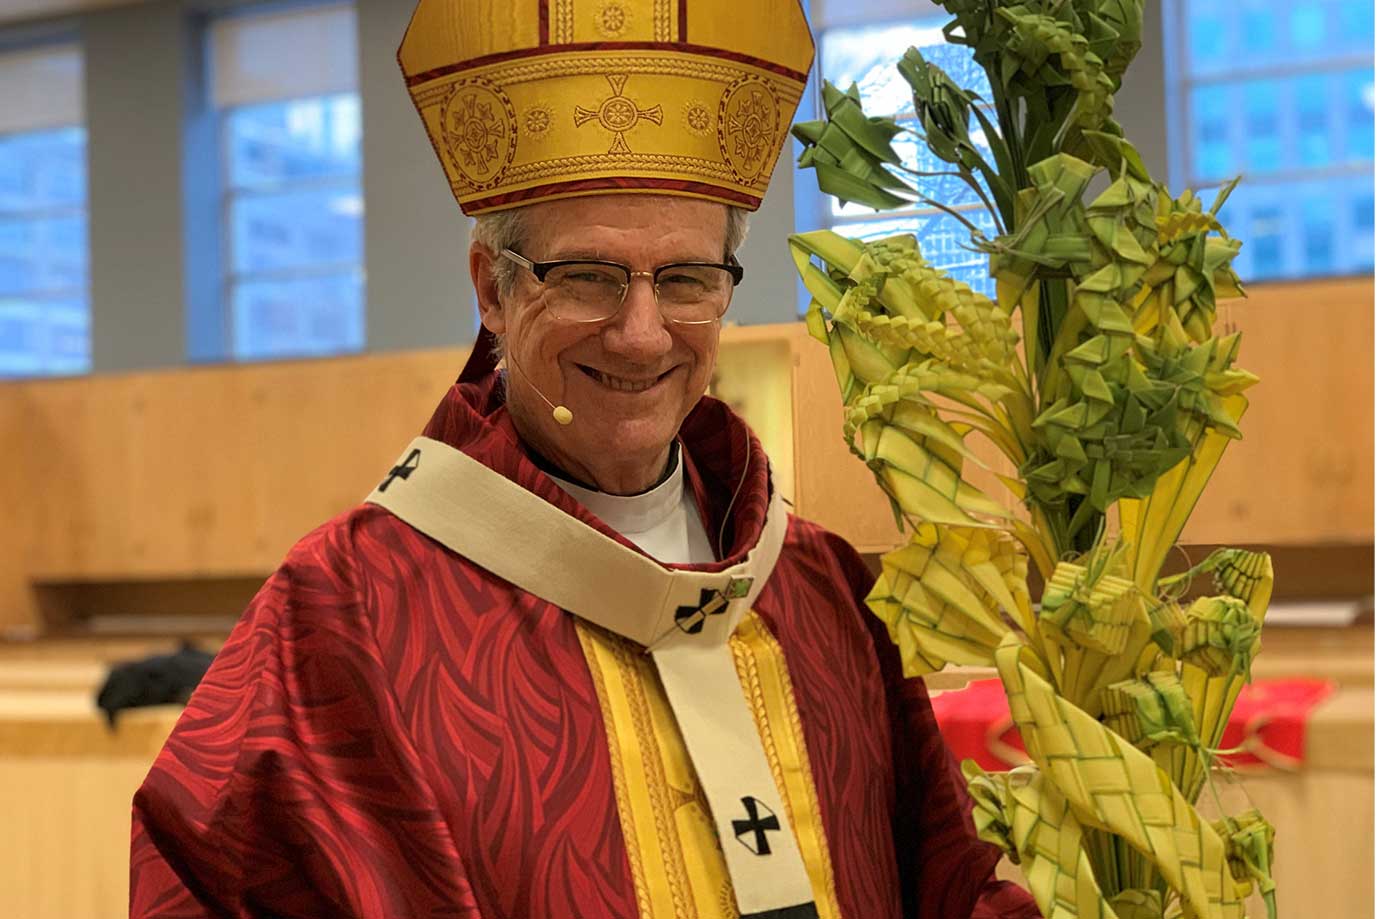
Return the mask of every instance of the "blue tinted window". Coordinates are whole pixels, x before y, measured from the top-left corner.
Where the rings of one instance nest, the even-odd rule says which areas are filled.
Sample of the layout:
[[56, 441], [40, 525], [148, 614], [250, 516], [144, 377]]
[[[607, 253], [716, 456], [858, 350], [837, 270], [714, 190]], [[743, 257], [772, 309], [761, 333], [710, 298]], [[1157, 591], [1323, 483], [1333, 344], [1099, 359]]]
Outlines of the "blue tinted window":
[[857, 82], [869, 115], [894, 115], [913, 111], [911, 90], [894, 66], [908, 47], [916, 47], [931, 62], [941, 67], [959, 84], [989, 99], [989, 85], [983, 70], [977, 66], [966, 48], [946, 43], [941, 32], [945, 17], [911, 22], [829, 30], [823, 37], [819, 64], [823, 76], [844, 89]]
[[87, 220], [86, 207], [85, 131], [80, 127], [0, 136], [0, 377], [83, 373], [90, 369]]
[[1290, 36], [1293, 48], [1298, 51], [1309, 52], [1321, 50], [1326, 40], [1326, 10], [1318, 3], [1298, 3], [1288, 12]]
[[1374, 130], [1374, 73], [1372, 67], [1364, 70], [1351, 71], [1343, 75], [1343, 93], [1346, 127], [1346, 155], [1351, 161], [1371, 162], [1373, 158]]
[[1247, 230], [1251, 240], [1254, 274], [1260, 277], [1280, 277], [1285, 271], [1283, 247], [1284, 220], [1281, 209], [1275, 206], [1264, 206], [1252, 211]]
[[1347, 256], [1350, 264], [1361, 266], [1373, 265], [1374, 247], [1374, 198], [1371, 193], [1365, 197], [1360, 197], [1354, 201], [1351, 207], [1351, 219], [1350, 232], [1346, 235], [1349, 245]]
[[232, 304], [235, 336], [234, 345], [236, 354], [264, 358], [294, 356], [317, 356], [360, 350], [364, 343], [363, 314], [363, 279], [358, 269], [345, 272], [284, 279], [246, 279], [235, 285]]
[[1225, 87], [1209, 85], [1195, 89], [1190, 100], [1193, 136], [1194, 173], [1203, 178], [1219, 178], [1229, 175], [1236, 167], [1230, 135], [1231, 92]]
[[242, 107], [227, 111], [224, 120], [225, 169], [229, 195], [225, 210], [233, 355], [240, 359], [329, 354], [360, 350], [363, 346], [363, 201], [361, 189], [360, 112], [357, 95], [341, 94]]
[[[895, 24], [831, 29], [823, 34], [820, 50], [821, 75], [844, 89], [857, 82], [867, 114], [896, 117], [906, 130], [891, 142], [907, 168], [922, 173], [950, 173], [953, 167], [938, 160], [916, 134], [912, 91], [894, 66], [909, 46], [917, 47], [927, 60], [941, 67], [958, 84], [990, 101], [989, 82], [967, 48], [945, 42], [941, 30], [947, 17]], [[988, 258], [970, 249], [970, 232], [960, 221], [942, 211], [923, 204], [908, 211], [878, 213], [857, 204], [843, 205], [829, 198], [830, 227], [843, 235], [869, 240], [906, 232], [916, 234], [927, 262], [991, 296], [995, 288], [988, 274]], [[975, 192], [960, 179], [949, 175], [905, 176], [922, 194], [957, 211], [991, 237], [996, 226]], [[975, 118], [968, 128], [977, 147], [991, 157]], [[800, 181], [814, 182], [812, 174]]]
[[1281, 85], [1279, 81], [1265, 80], [1246, 83], [1243, 87], [1243, 97], [1245, 112], [1246, 160], [1247, 170], [1252, 173], [1275, 171], [1282, 166], [1282, 140], [1280, 130], [1280, 107]]
[[1303, 181], [1272, 180], [1240, 185], [1219, 215], [1229, 232], [1243, 242], [1235, 267], [1242, 277], [1253, 281], [1302, 278], [1319, 275], [1367, 273], [1373, 269], [1373, 188], [1356, 192], [1354, 180], [1344, 175]]
[[1251, 52], [1261, 58], [1271, 57], [1277, 49], [1278, 40], [1277, 29], [1278, 9], [1273, 0], [1247, 0], [1240, 6], [1234, 6], [1232, 12], [1237, 17], [1241, 33], [1246, 37], [1247, 46]]
[[1218, 0], [1192, 0], [1193, 28], [1189, 31], [1188, 40], [1189, 61], [1194, 70], [1200, 71], [1209, 70], [1220, 66], [1228, 60], [1231, 17]]
[[1243, 182], [1221, 214], [1228, 231], [1244, 243], [1236, 267], [1245, 281], [1368, 272], [1373, 268], [1373, 5], [1371, 0], [1297, 0], [1286, 5], [1264, 0], [1174, 0], [1183, 46], [1176, 51], [1187, 67], [1169, 73], [1169, 91], [1177, 98], [1178, 121], [1171, 126], [1187, 175], [1173, 177], [1173, 184], [1203, 189], [1242, 174]]
[[1307, 274], [1324, 274], [1334, 271], [1334, 203], [1330, 196], [1322, 193], [1306, 200], [1303, 207], [1303, 223], [1302, 227], [1304, 262], [1304, 269]]
[[1325, 75], [1308, 75], [1297, 78], [1294, 84], [1296, 120], [1296, 142], [1295, 157], [1296, 165], [1304, 167], [1323, 167], [1334, 159], [1330, 141], [1329, 109], [1331, 79]]
[[86, 201], [85, 131], [79, 127], [59, 130], [0, 136], [0, 211], [32, 210], [46, 208], [65, 208], [84, 209]]
[[335, 186], [236, 195], [231, 204], [233, 269], [238, 275], [325, 266], [335, 264], [357, 265], [362, 259], [362, 199], [356, 188]]
[[1355, 229], [1372, 231], [1374, 227], [1374, 196], [1370, 194], [1357, 200], [1353, 203], [1353, 224]]
[[251, 188], [317, 178], [349, 178], [357, 176], [360, 168], [360, 138], [361, 122], [358, 98], [351, 94], [252, 106], [231, 110], [227, 115], [229, 183], [233, 188]]
[[1355, 51], [1371, 54], [1373, 47], [1374, 25], [1374, 3], [1370, 0], [1334, 0], [1337, 14], [1335, 26], [1332, 32], [1338, 46], [1333, 50]]

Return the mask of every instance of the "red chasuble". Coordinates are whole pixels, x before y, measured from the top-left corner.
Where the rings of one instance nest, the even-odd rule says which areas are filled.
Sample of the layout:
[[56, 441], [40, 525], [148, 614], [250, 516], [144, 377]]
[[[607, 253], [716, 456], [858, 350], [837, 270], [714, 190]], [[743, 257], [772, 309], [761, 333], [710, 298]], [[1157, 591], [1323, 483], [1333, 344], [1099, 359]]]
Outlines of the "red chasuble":
[[[451, 917], [455, 919], [647, 919], [738, 915], [720, 844], [650, 657], [636, 644], [583, 621], [468, 561], [375, 504], [365, 504], [309, 533], [259, 592], [209, 671], [134, 801], [130, 917]], [[732, 656], [758, 730], [809, 877], [818, 916], [851, 919], [1022, 919], [1039, 915], [1025, 892], [991, 878], [998, 852], [974, 837], [963, 780], [941, 738], [922, 682], [903, 679], [896, 651], [862, 600], [874, 580], [845, 541], [792, 516], [774, 570], [731, 639]], [[705, 397], [680, 430], [686, 476], [710, 534], [725, 533], [724, 558], [713, 565], [668, 567], [712, 571], [740, 562], [761, 536], [771, 495], [767, 459], [747, 427], [721, 403]], [[453, 387], [425, 431], [606, 536], [632, 547], [558, 487], [523, 453], [492, 376]], [[758, 814], [741, 843], [765, 838], [766, 817]]]

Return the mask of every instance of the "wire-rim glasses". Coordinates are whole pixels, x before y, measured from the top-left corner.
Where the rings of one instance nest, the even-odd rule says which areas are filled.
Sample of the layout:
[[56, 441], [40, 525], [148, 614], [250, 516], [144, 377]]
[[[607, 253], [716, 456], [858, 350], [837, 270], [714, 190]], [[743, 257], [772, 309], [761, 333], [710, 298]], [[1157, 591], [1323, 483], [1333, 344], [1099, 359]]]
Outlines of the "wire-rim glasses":
[[639, 272], [617, 262], [590, 259], [533, 261], [510, 249], [503, 249], [500, 254], [531, 272], [549, 292], [548, 308], [557, 319], [573, 322], [599, 322], [611, 319], [620, 311], [633, 278], [640, 276], [651, 278], [656, 302], [666, 320], [685, 325], [709, 324], [718, 321], [726, 312], [734, 288], [743, 280], [743, 267], [732, 258], [723, 263], [682, 262], [663, 265], [650, 272]]

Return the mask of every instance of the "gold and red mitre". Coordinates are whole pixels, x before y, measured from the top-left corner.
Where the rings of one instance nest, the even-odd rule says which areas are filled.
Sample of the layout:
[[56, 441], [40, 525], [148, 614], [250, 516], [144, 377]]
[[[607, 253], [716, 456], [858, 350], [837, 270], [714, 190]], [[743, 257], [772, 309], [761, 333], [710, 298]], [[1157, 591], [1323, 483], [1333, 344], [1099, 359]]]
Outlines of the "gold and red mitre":
[[756, 209], [761, 202], [805, 84], [815, 48], [798, 0], [420, 0], [397, 55], [409, 90], [462, 210], [474, 215], [547, 199], [616, 192], [686, 195]]

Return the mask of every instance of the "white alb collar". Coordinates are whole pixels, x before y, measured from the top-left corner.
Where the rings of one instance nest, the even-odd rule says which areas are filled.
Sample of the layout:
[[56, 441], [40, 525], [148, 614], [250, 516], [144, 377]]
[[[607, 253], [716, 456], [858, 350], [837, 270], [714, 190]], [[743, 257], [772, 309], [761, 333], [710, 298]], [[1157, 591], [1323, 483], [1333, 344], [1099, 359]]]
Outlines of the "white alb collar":
[[629, 496], [614, 495], [581, 486], [552, 473], [546, 472], [558, 486], [615, 531], [629, 538], [651, 531], [665, 522], [678, 508], [683, 498], [683, 468], [681, 452], [676, 444], [674, 451], [673, 467], [668, 476], [659, 484], [646, 492]]

